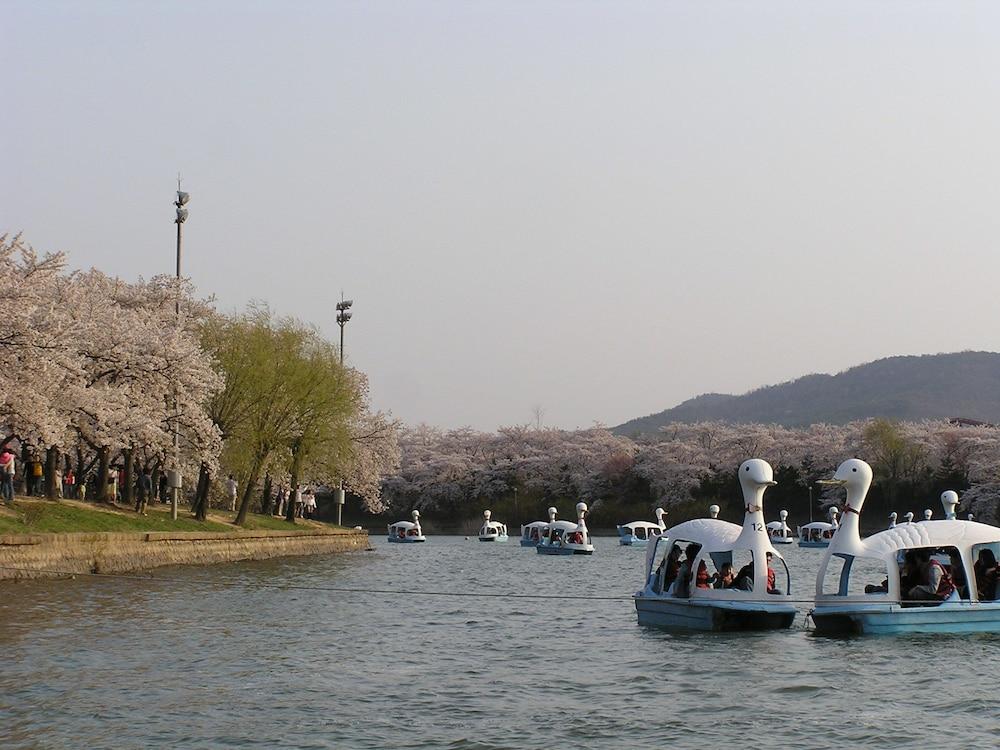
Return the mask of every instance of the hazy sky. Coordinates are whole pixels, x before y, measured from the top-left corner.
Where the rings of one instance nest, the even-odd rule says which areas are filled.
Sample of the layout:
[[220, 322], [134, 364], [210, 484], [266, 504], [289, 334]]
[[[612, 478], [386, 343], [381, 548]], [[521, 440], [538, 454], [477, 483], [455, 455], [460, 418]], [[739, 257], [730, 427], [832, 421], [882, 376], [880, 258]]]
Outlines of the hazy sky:
[[1000, 348], [1000, 8], [994, 3], [922, 2], [371, 2], [59, 2], [0, 0], [3, 115], [0, 119], [0, 231], [20, 231], [40, 250], [65, 250], [76, 267], [94, 266], [127, 278], [174, 271], [173, 191], [178, 170], [192, 196], [184, 243], [184, 272], [227, 311], [256, 298], [336, 335], [334, 304], [342, 290], [356, 302], [346, 341], [347, 358], [370, 375], [374, 402], [407, 422], [486, 428], [532, 420], [535, 405], [553, 427], [617, 424], [707, 391], [734, 392], [895, 354]]

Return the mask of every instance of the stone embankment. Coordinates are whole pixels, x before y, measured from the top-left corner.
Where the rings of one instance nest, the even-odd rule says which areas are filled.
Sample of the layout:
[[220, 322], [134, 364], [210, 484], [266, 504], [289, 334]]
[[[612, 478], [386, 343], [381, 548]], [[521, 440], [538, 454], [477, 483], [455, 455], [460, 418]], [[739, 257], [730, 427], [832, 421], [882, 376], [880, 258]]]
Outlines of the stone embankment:
[[367, 531], [351, 529], [310, 529], [299, 530], [269, 530], [218, 532], [139, 532], [55, 533], [0, 535], [0, 579], [59, 577], [69, 574], [102, 573], [125, 573], [171, 565], [192, 564], [207, 564], [288, 556], [324, 554], [366, 550], [370, 548]]

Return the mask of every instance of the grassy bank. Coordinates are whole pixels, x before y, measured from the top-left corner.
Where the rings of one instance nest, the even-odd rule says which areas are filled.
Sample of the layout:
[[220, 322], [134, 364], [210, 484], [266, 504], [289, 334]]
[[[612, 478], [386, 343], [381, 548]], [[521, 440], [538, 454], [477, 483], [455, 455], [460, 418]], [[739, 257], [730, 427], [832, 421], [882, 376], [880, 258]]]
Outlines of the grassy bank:
[[[236, 514], [223, 511], [213, 511], [205, 522], [195, 520], [187, 509], [182, 509], [176, 522], [170, 518], [169, 505], [156, 505], [148, 507], [148, 515], [140, 515], [131, 510], [118, 506], [98, 505], [69, 500], [55, 502], [36, 498], [17, 497], [12, 508], [0, 506], [0, 534], [91, 532], [172, 531], [232, 531], [237, 528], [230, 523]], [[294, 526], [281, 519], [249, 513], [244, 529], [292, 529], [327, 525], [317, 522], [298, 519]]]

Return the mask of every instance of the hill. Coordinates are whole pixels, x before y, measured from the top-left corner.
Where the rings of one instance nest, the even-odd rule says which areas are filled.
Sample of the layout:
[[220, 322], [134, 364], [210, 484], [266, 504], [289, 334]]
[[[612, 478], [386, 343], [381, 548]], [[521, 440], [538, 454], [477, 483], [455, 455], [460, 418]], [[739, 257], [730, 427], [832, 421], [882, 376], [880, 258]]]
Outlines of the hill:
[[1000, 423], [1000, 352], [962, 352], [931, 355], [890, 357], [854, 367], [834, 375], [812, 374], [784, 383], [762, 388], [740, 395], [704, 394], [661, 412], [629, 421], [612, 429], [618, 434], [629, 435], [654, 432], [664, 425], [674, 422], [719, 421], [734, 423], [772, 423], [796, 427], [822, 422], [836, 424], [873, 417], [883, 417], [902, 420], [937, 419], [964, 417], [987, 422]]

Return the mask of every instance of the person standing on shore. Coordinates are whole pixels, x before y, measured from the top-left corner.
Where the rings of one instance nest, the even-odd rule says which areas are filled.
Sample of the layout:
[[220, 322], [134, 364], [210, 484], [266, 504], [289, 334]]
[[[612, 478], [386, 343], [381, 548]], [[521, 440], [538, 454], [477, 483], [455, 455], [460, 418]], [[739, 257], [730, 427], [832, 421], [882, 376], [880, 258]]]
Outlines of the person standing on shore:
[[63, 494], [65, 498], [75, 498], [75, 476], [72, 468], [68, 468], [63, 478], [64, 490]]
[[13, 485], [15, 471], [15, 458], [13, 453], [5, 448], [0, 456], [0, 494], [7, 505], [13, 505], [14, 490]]
[[33, 459], [31, 466], [31, 485], [32, 489], [28, 494], [40, 496], [43, 494], [43, 467], [41, 461], [37, 459]]
[[146, 509], [147, 503], [152, 491], [152, 480], [149, 469], [145, 467], [141, 474], [137, 486], [137, 512], [143, 515], [147, 515]]
[[106, 501], [114, 505], [117, 501], [118, 470], [113, 467], [108, 470], [108, 480]]
[[226, 483], [226, 488], [230, 503], [230, 511], [236, 511], [236, 502], [238, 490], [238, 485], [232, 474], [230, 474]]

